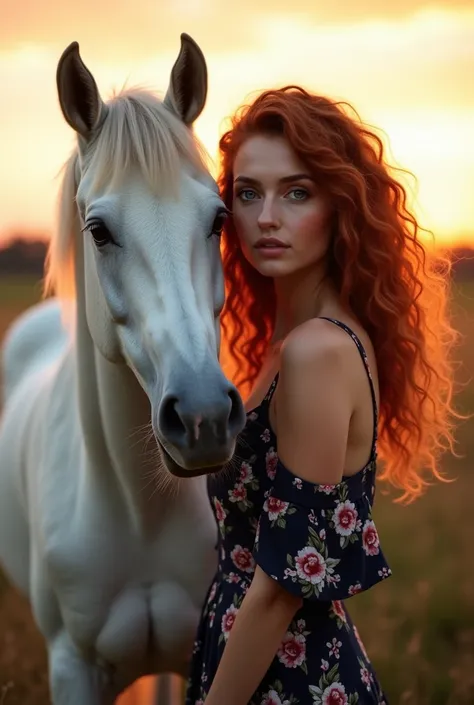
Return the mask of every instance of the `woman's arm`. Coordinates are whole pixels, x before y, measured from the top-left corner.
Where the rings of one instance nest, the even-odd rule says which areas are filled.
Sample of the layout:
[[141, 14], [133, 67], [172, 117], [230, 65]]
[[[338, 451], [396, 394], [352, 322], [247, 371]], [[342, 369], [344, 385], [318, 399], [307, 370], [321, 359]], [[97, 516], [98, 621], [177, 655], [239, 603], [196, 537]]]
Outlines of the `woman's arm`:
[[206, 705], [247, 705], [269, 667], [295, 614], [302, 605], [302, 599], [291, 594], [284, 589], [257, 566], [251, 585], [242, 603], [228, 638], [221, 661], [206, 701]]
[[275, 395], [276, 429], [278, 440], [278, 456], [283, 465], [299, 477], [317, 484], [337, 484], [343, 478], [350, 424], [359, 388], [357, 381], [363, 368], [358, 359], [359, 355], [351, 338], [332, 323], [322, 320], [311, 320], [295, 329], [283, 343], [280, 359], [280, 376]]

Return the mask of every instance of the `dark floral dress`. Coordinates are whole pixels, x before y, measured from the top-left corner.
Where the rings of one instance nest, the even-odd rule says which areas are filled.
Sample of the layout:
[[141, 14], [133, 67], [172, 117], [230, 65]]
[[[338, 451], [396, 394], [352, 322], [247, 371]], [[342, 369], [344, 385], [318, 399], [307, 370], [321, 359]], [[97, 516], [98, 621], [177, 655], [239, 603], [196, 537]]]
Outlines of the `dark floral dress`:
[[269, 424], [269, 404], [277, 383], [278, 374], [261, 405], [250, 412], [236, 451], [237, 467], [208, 479], [208, 491], [218, 526], [218, 570], [208, 593], [196, 639], [185, 705], [201, 705], [205, 701], [237, 613], [252, 579], [256, 564], [288, 591], [304, 598], [304, 603], [290, 624], [270, 667], [248, 705], [388, 705], [356, 629], [342, 601], [385, 579], [391, 572], [381, 550], [371, 511], [375, 490], [377, 426], [376, 398], [365, 351], [358, 337], [340, 321], [328, 319], [348, 333], [357, 345], [368, 374], [374, 409], [375, 428], [370, 461], [359, 472], [335, 485], [314, 484], [297, 477], [282, 464], [277, 455], [277, 439]]

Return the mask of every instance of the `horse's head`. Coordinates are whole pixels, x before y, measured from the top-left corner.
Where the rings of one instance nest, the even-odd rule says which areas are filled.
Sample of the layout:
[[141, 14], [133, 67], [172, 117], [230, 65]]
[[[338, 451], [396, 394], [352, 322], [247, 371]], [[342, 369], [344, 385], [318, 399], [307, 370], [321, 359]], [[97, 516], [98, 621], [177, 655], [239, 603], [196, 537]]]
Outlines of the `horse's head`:
[[58, 63], [57, 82], [60, 105], [65, 119], [78, 135], [77, 158], [71, 163], [77, 188], [76, 202], [83, 239], [84, 265], [84, 290], [87, 324], [95, 345], [105, 358], [118, 364], [127, 362], [150, 399], [153, 429], [169, 472], [184, 477], [215, 471], [231, 459], [237, 435], [243, 428], [245, 417], [242, 401], [235, 387], [225, 378], [219, 364], [219, 316], [225, 299], [218, 237], [227, 213], [215, 183], [205, 166], [190, 128], [204, 107], [207, 90], [207, 70], [203, 54], [191, 38], [182, 34], [180, 53], [172, 70], [169, 88], [163, 103], [149, 92], [128, 90], [105, 104], [101, 99], [94, 78], [81, 60], [77, 43], [69, 45]]

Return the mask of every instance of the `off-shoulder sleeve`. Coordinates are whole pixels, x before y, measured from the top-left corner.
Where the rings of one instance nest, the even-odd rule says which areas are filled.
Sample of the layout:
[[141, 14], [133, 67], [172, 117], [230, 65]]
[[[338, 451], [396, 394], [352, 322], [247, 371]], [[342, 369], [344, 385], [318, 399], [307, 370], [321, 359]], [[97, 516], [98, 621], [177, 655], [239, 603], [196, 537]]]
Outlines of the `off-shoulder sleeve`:
[[267, 495], [259, 521], [254, 549], [254, 560], [264, 571], [290, 592], [305, 599], [320, 600], [342, 600], [367, 589], [389, 576], [391, 572], [382, 552], [376, 527], [372, 519], [372, 503], [375, 469], [370, 468], [336, 485], [317, 485], [298, 478], [279, 462], [274, 482]]

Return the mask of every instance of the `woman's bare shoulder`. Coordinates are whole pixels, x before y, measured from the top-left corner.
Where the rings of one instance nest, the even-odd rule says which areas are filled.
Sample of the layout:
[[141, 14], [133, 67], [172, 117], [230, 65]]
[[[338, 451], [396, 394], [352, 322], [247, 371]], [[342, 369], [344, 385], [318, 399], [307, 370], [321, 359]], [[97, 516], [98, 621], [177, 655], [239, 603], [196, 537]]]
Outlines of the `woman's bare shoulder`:
[[353, 345], [348, 334], [329, 321], [321, 318], [313, 318], [299, 325], [288, 334], [281, 346], [280, 357], [282, 363], [303, 362], [308, 362], [313, 359], [328, 355], [342, 354]]

